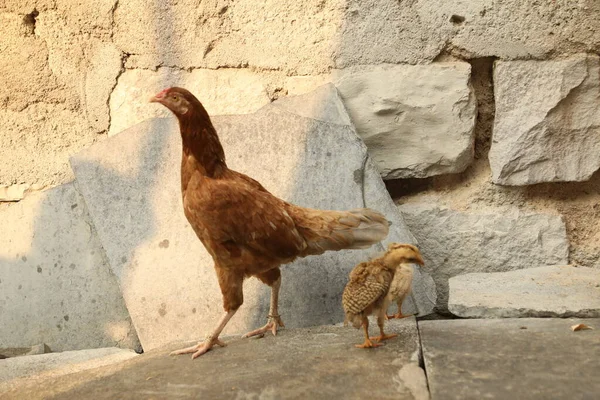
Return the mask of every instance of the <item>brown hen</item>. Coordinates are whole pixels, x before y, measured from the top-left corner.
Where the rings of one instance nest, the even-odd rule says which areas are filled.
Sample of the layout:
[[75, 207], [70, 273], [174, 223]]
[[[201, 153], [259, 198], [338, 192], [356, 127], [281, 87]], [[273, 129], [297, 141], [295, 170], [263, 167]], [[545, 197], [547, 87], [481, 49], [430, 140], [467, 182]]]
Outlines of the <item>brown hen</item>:
[[[365, 334], [365, 343], [355, 346], [361, 348], [369, 348], [381, 346], [370, 340], [381, 341], [398, 336], [384, 334], [384, 324], [387, 309], [391, 301], [399, 296], [405, 295], [410, 288], [410, 282], [405, 274], [405, 269], [410, 269], [412, 273], [411, 263], [423, 265], [423, 260], [418, 249], [414, 245], [391, 243], [383, 256], [359, 264], [350, 272], [350, 279], [343, 293], [342, 303], [346, 316], [346, 322], [350, 322], [357, 329], [363, 326]], [[373, 338], [369, 338], [368, 327], [368, 315], [376, 315], [380, 332], [380, 336]]]
[[254, 276], [271, 287], [271, 302], [267, 325], [248, 333], [244, 337], [259, 335], [270, 330], [275, 336], [278, 326], [284, 327], [278, 312], [278, 295], [281, 282], [280, 265], [290, 262], [298, 257], [323, 253], [328, 250], [354, 249], [365, 248], [384, 239], [388, 233], [388, 222], [382, 214], [369, 209], [358, 209], [345, 212], [316, 210], [299, 207], [273, 196], [260, 183], [245, 175], [230, 169], [226, 165], [224, 151], [208, 114], [198, 99], [185, 89], [174, 87], [162, 91], [152, 98], [150, 102], [158, 102], [173, 112], [179, 121], [183, 147], [181, 170], [181, 183], [184, 213], [195, 232], [212, 257], [223, 297], [225, 313], [214, 330], [205, 341], [191, 347], [176, 351], [172, 354], [193, 353], [193, 358], [200, 356], [216, 345], [226, 345], [218, 339], [221, 332], [243, 302], [242, 284], [245, 278]]

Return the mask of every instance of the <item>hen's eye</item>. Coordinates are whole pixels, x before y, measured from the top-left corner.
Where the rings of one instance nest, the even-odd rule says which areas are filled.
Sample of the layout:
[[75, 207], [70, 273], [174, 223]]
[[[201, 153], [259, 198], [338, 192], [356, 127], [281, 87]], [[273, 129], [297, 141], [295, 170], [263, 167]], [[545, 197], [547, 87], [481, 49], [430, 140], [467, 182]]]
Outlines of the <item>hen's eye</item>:
[[176, 101], [178, 100], [178, 96], [173, 96], [173, 100]]

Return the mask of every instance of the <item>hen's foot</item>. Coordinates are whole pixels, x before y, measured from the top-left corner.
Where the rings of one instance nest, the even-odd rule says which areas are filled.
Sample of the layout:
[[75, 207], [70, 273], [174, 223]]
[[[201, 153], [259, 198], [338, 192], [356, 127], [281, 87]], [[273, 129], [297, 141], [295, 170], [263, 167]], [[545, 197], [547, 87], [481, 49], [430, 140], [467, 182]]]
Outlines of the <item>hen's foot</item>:
[[370, 337], [371, 340], [376, 340], [374, 341], [378, 342], [393, 338], [399, 336], [396, 334], [385, 334], [375, 337]]
[[411, 314], [405, 315], [400, 312], [397, 313], [392, 315], [386, 315], [386, 318], [389, 319], [400, 319], [410, 317], [414, 315], [415, 314]]
[[242, 338], [247, 338], [260, 335], [264, 336], [265, 332], [271, 331], [274, 336], [276, 336], [278, 327], [284, 328], [285, 326], [279, 315], [269, 315], [267, 324], [260, 328], [247, 333], [242, 336]]
[[221, 347], [225, 347], [226, 343], [217, 338], [211, 338], [209, 337], [203, 342], [198, 343], [197, 345], [174, 351], [170, 353], [171, 356], [176, 355], [186, 354], [193, 353], [192, 360], [204, 354], [210, 350], [215, 344]]
[[365, 341], [363, 344], [359, 344], [355, 345], [355, 347], [360, 348], [374, 348], [382, 346], [382, 344], [376, 343], [371, 342], [369, 339], [365, 339]]

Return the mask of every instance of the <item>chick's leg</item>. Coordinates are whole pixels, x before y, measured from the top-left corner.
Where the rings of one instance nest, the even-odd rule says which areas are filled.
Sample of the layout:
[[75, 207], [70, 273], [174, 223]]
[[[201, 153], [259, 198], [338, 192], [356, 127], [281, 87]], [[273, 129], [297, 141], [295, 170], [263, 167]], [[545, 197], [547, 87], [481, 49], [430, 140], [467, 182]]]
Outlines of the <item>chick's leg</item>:
[[371, 341], [369, 337], [368, 327], [369, 325], [368, 319], [365, 315], [363, 318], [363, 325], [365, 336], [365, 341], [363, 344], [359, 344], [355, 345], [355, 347], [360, 348], [373, 348], [377, 347], [382, 346], [381, 344], [373, 343]]
[[415, 315], [413, 314], [404, 315], [401, 310], [404, 297], [402, 298], [397, 300], [397, 309], [398, 309], [396, 314], [388, 315], [386, 315], [386, 318], [389, 319], [400, 319], [409, 317]]
[[378, 342], [396, 337], [397, 336], [399, 335], [395, 334], [385, 334], [384, 331], [384, 323], [386, 318], [385, 311], [386, 310], [382, 310], [379, 314], [377, 320], [380, 331], [380, 336], [369, 338]]
[[243, 276], [231, 270], [225, 270], [215, 266], [219, 283], [223, 297], [223, 305], [226, 312], [210, 335], [208, 335], [205, 341], [200, 342], [196, 345], [172, 352], [171, 355], [176, 355], [193, 353], [192, 360], [206, 353], [215, 345], [222, 347], [227, 345], [219, 339], [219, 336], [229, 321], [243, 303]]
[[277, 327], [285, 327], [285, 326], [278, 312], [278, 301], [279, 291], [281, 284], [281, 276], [279, 268], [270, 270], [263, 274], [257, 276], [261, 281], [271, 286], [271, 292], [270, 309], [267, 321], [267, 324], [260, 328], [247, 333], [241, 337], [246, 338], [259, 335], [264, 335], [267, 331], [271, 331], [274, 336], [277, 336]]

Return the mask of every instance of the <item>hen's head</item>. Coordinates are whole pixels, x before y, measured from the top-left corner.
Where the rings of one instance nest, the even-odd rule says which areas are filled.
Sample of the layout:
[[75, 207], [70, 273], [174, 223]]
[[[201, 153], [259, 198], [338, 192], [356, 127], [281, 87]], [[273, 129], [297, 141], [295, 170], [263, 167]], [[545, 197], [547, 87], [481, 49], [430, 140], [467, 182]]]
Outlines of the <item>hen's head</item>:
[[420, 265], [424, 265], [424, 261], [417, 247], [408, 244], [390, 243], [384, 257], [387, 264], [396, 266], [400, 264], [407, 263], [414, 263]]
[[191, 110], [199, 104], [199, 102], [194, 95], [185, 89], [177, 87], [173, 87], [163, 90], [151, 98], [149, 102], [156, 102], [165, 106], [177, 116], [180, 117], [187, 115]]

